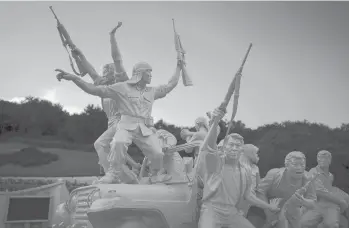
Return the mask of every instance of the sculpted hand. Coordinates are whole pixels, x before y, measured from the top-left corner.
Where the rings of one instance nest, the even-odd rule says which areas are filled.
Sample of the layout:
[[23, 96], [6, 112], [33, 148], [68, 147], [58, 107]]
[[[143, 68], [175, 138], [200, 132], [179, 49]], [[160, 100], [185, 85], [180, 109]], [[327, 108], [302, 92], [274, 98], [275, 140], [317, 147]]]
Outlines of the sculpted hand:
[[118, 25], [111, 30], [110, 35], [114, 35], [117, 29], [122, 26], [122, 22], [118, 22]]
[[239, 68], [239, 69], [235, 75], [235, 77], [240, 76], [241, 78], [242, 74], [242, 68]]
[[280, 211], [279, 205], [282, 199], [280, 198], [275, 198], [270, 200], [269, 208], [268, 208], [271, 212], [276, 213]]
[[277, 206], [279, 205], [269, 204], [268, 210], [269, 210], [274, 213], [276, 213], [280, 211], [280, 208]]
[[295, 195], [301, 205], [307, 208], [311, 207], [311, 202], [308, 201], [310, 200], [306, 200], [303, 196], [304, 195], [301, 195], [297, 190], [294, 195]]
[[348, 209], [348, 204], [346, 200], [342, 200], [339, 202], [341, 202], [339, 206], [340, 206], [342, 212], [343, 212]]
[[219, 122], [222, 118], [223, 120], [224, 115], [226, 114], [226, 110], [225, 109], [223, 110], [220, 108], [216, 108], [212, 113], [212, 119], [218, 118]]
[[63, 79], [69, 81], [73, 80], [77, 77], [75, 75], [68, 73], [60, 69], [55, 69], [55, 71], [59, 72], [61, 72], [57, 74], [56, 77], [58, 81], [61, 81]]
[[74, 56], [78, 56], [83, 55], [82, 51], [78, 48], [77, 47], [71, 51], [73, 56], [76, 55]]

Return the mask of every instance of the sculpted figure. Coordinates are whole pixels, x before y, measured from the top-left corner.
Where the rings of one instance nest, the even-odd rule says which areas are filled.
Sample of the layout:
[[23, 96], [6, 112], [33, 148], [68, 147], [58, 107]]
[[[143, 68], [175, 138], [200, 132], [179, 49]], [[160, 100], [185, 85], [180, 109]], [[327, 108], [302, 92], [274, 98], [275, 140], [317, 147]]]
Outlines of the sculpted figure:
[[[259, 158], [258, 154], [259, 148], [251, 144], [245, 144], [242, 149], [242, 153], [240, 157], [240, 162], [251, 170], [252, 177], [251, 175], [252, 181], [251, 190], [253, 194], [257, 194], [255, 192], [260, 180], [260, 174], [259, 169], [257, 165]], [[241, 204], [241, 208], [244, 213], [244, 214], [248, 219], [248, 213], [250, 209], [250, 205], [248, 202], [244, 202]], [[251, 213], [254, 208], [255, 207], [251, 207]], [[258, 224], [252, 223], [256, 226]]]
[[318, 174], [317, 178], [315, 182], [316, 189], [316, 193], [318, 198], [317, 203], [317, 207], [311, 210], [306, 211], [301, 220], [302, 227], [306, 228], [316, 226], [323, 222], [323, 226], [326, 228], [333, 228], [340, 227], [340, 212], [346, 210], [348, 207], [348, 202], [337, 194], [336, 195], [332, 185], [334, 178], [333, 174], [329, 172], [329, 168], [332, 158], [331, 153], [325, 150], [318, 151], [317, 158], [318, 165], [310, 170], [308, 174], [313, 175]]
[[[125, 71], [122, 60], [121, 54], [116, 41], [115, 37], [115, 33], [117, 29], [121, 26], [120, 22], [110, 33], [111, 53], [114, 63], [104, 64], [102, 71], [102, 76], [99, 75], [94, 68], [88, 61], [85, 56], [80, 49], [76, 48], [72, 51], [73, 56], [78, 56], [81, 61], [81, 66], [85, 72], [87, 72], [95, 84], [107, 85], [111, 85], [115, 83], [127, 81], [129, 79]], [[94, 146], [99, 158], [98, 164], [102, 167], [104, 174], [108, 171], [110, 165], [108, 161], [108, 155], [110, 151], [110, 144], [117, 129], [117, 125], [120, 120], [121, 115], [119, 111], [118, 104], [116, 101], [109, 98], [101, 98], [102, 108], [106, 115], [108, 120], [108, 127], [106, 131], [95, 141]], [[127, 161], [132, 167], [136, 169], [140, 169], [140, 164], [134, 162], [134, 160], [126, 153], [126, 157]], [[129, 179], [121, 178], [122, 183], [127, 183]]]
[[248, 228], [255, 227], [238, 211], [237, 206], [243, 198], [253, 205], [274, 211], [280, 210], [277, 206], [269, 204], [257, 198], [251, 191], [252, 180], [251, 177], [251, 171], [243, 165], [239, 161], [243, 144], [243, 137], [234, 133], [227, 136], [223, 144], [222, 150], [218, 152], [217, 145], [217, 127], [218, 123], [223, 117], [225, 113], [218, 107], [212, 114], [212, 124], [200, 150], [198, 160], [199, 163], [203, 162], [204, 169], [203, 178], [204, 186], [199, 226], [201, 228], [231, 227]]
[[[195, 126], [196, 132], [191, 132], [187, 129], [183, 129], [181, 132], [181, 138], [184, 139], [189, 143], [197, 141], [203, 141], [207, 134], [209, 129], [209, 127], [207, 119], [204, 117], [198, 117], [195, 121]], [[194, 158], [194, 165], [199, 152], [199, 147], [193, 147], [195, 148], [186, 149], [185, 152], [189, 154], [193, 154]]]
[[[275, 168], [270, 170], [263, 179], [261, 179], [257, 188], [257, 196], [267, 202], [268, 202], [274, 199], [280, 199], [279, 206], [283, 207], [285, 203], [289, 200], [291, 196], [295, 195], [298, 201], [297, 204], [293, 202], [287, 206], [287, 210], [281, 210], [285, 214], [275, 216], [276, 218], [269, 215], [266, 224], [281, 224], [286, 221], [286, 227], [295, 228], [300, 228], [301, 211], [301, 207], [310, 208], [315, 208], [316, 195], [314, 183], [309, 183], [311, 179], [306, 175], [305, 171], [306, 159], [304, 153], [297, 151], [288, 153], [285, 159], [285, 168]], [[300, 195], [297, 191], [303, 188], [307, 183], [309, 184], [306, 188], [304, 194]], [[284, 220], [280, 222], [280, 218], [284, 218]], [[284, 227], [282, 224], [280, 227]]]
[[[152, 128], [156, 133], [159, 139], [159, 141], [160, 145], [164, 152], [164, 165], [165, 172], [171, 176], [173, 181], [174, 180], [182, 181], [186, 179], [184, 171], [185, 168], [184, 163], [182, 158], [178, 152], [174, 152], [168, 153], [168, 149], [175, 147], [177, 143], [177, 141], [174, 135], [167, 131], [163, 129], [156, 130], [155, 128]], [[146, 164], [141, 172], [140, 178], [145, 177], [151, 175], [149, 168], [150, 164], [151, 166], [151, 162], [146, 156], [143, 161], [144, 164]], [[140, 182], [144, 184], [148, 183], [152, 180], [147, 179], [147, 180], [144, 179]]]
[[117, 126], [117, 130], [113, 138], [111, 145], [111, 150], [109, 158], [110, 166], [105, 176], [100, 179], [100, 183], [120, 183], [121, 164], [125, 164], [128, 146], [133, 142], [141, 149], [145, 156], [151, 160], [151, 174], [152, 182], [162, 182], [170, 179], [169, 175], [164, 174], [163, 165], [163, 158], [164, 154], [158, 142], [158, 138], [149, 127], [153, 126], [153, 120], [151, 116], [152, 107], [155, 100], [160, 99], [164, 97], [175, 88], [178, 83], [181, 70], [184, 66], [180, 60], [177, 60], [176, 69], [174, 74], [167, 84], [162, 85], [155, 87], [146, 86], [151, 82], [152, 74], [151, 76], [152, 68], [147, 62], [139, 62], [133, 67], [132, 78], [127, 81], [110, 85], [104, 85], [96, 86], [86, 82], [77, 76], [58, 69], [57, 80], [63, 79], [72, 81], [85, 92], [103, 98], [109, 98], [114, 100], [118, 103], [121, 116], [120, 120]]

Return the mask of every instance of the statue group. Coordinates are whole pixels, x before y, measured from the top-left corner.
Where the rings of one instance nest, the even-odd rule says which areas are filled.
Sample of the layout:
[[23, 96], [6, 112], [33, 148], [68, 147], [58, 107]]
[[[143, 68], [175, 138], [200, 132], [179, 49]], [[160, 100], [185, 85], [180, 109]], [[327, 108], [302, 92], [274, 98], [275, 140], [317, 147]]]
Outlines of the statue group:
[[[331, 152], [323, 150], [319, 151], [317, 157], [318, 165], [309, 171], [305, 171], [306, 157], [301, 151], [292, 151], [285, 157], [285, 167], [271, 169], [264, 178], [260, 177], [258, 165], [258, 147], [251, 144], [244, 144], [243, 136], [228, 131], [226, 137], [217, 145], [217, 138], [220, 132], [219, 123], [226, 113], [226, 107], [234, 93], [234, 102], [233, 119], [236, 113], [240, 79], [242, 75], [242, 67], [238, 70], [223, 102], [219, 107], [208, 113], [208, 118], [200, 117], [195, 120], [195, 133], [183, 128], [180, 136], [189, 143], [197, 143], [197, 146], [185, 150], [192, 158], [183, 158], [176, 152], [169, 152], [177, 143], [176, 138], [170, 133], [162, 129], [154, 129], [151, 113], [154, 101], [163, 98], [176, 87], [182, 72], [184, 86], [192, 85], [187, 74], [183, 51], [179, 39], [176, 46], [178, 53], [173, 76], [169, 80], [167, 84], [151, 87], [152, 67], [146, 62], [135, 63], [131, 77], [127, 75], [115, 37], [115, 33], [120, 28], [121, 22], [110, 33], [111, 51], [113, 62], [104, 65], [102, 75], [99, 75], [80, 50], [74, 44], [72, 51], [73, 58], [78, 61], [79, 69], [90, 76], [94, 83], [88, 83], [79, 76], [58, 69], [57, 79], [71, 81], [87, 93], [101, 98], [102, 107], [108, 119], [108, 129], [93, 143], [98, 155], [98, 162], [105, 174], [94, 184], [163, 184], [172, 180], [185, 179], [186, 173], [192, 172], [199, 189], [197, 200], [199, 213], [198, 226], [202, 228], [215, 228], [221, 227], [240, 228], [267, 227], [291, 228], [326, 227], [330, 228], [341, 227], [348, 227], [348, 213], [349, 195], [333, 186], [333, 176], [329, 171], [331, 160]], [[135, 143], [141, 150], [145, 157], [142, 164], [136, 163], [126, 151], [131, 143]], [[251, 45], [243, 62], [244, 65]], [[261, 210], [266, 218], [260, 216]]]

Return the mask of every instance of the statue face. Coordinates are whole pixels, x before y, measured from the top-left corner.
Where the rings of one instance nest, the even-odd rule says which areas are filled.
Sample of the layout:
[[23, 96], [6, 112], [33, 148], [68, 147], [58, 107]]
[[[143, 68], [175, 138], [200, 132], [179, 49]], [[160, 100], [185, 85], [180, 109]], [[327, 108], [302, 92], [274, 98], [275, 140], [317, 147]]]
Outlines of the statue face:
[[115, 75], [114, 77], [115, 73], [115, 68], [114, 64], [106, 64], [103, 68], [103, 77], [105, 77], [109, 80], [110, 80], [114, 79]]
[[223, 150], [228, 159], [239, 159], [241, 154], [242, 144], [243, 143], [239, 140], [234, 138], [230, 138], [226, 144], [224, 145]]
[[317, 156], [317, 161], [318, 165], [322, 168], [328, 168], [330, 165], [331, 161], [331, 157], [328, 155], [319, 155], [321, 156]]
[[305, 167], [305, 160], [303, 158], [299, 158], [295, 157], [296, 158], [292, 158], [290, 162], [287, 165], [287, 170], [290, 174], [292, 177], [299, 178], [303, 176], [304, 175]]
[[143, 71], [142, 74], [142, 79], [146, 84], [150, 84], [151, 83], [152, 75], [152, 69], [147, 69]]

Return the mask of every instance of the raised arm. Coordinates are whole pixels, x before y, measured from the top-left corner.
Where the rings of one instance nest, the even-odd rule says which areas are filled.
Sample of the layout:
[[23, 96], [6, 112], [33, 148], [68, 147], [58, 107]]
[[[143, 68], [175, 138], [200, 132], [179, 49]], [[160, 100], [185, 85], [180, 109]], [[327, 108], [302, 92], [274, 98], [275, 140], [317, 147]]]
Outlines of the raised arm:
[[72, 51], [72, 55], [75, 56], [79, 56], [81, 61], [81, 65], [84, 69], [89, 75], [94, 82], [101, 80], [102, 77], [100, 76], [92, 65], [93, 64], [89, 63], [85, 56], [80, 49], [76, 48]]
[[180, 74], [181, 70], [184, 66], [180, 60], [178, 61], [177, 62], [177, 66], [174, 74], [168, 82], [167, 84], [163, 85], [161, 85], [155, 88], [155, 92], [154, 99], [159, 99], [164, 97], [169, 93], [177, 86], [180, 76]]
[[56, 77], [60, 82], [63, 78], [65, 80], [72, 81], [81, 89], [85, 92], [91, 95], [98, 96], [102, 98], [110, 98], [115, 100], [116, 99], [122, 94], [123, 94], [124, 88], [124, 84], [122, 83], [118, 83], [108, 86], [97, 86], [93, 84], [86, 82], [79, 77], [75, 75], [66, 72], [60, 69], [56, 69], [57, 72], [59, 72]]
[[218, 108], [217, 108], [213, 111], [212, 116], [212, 120], [210, 128], [204, 140], [200, 150], [206, 150], [210, 151], [213, 150], [217, 150], [217, 146], [218, 128], [218, 124], [225, 114], [225, 112]]
[[111, 52], [112, 57], [114, 62], [116, 73], [121, 73], [126, 72], [126, 71], [123, 65], [122, 58], [121, 54], [116, 41], [115, 34], [116, 31], [122, 24], [120, 21], [117, 26], [110, 32], [110, 36]]

